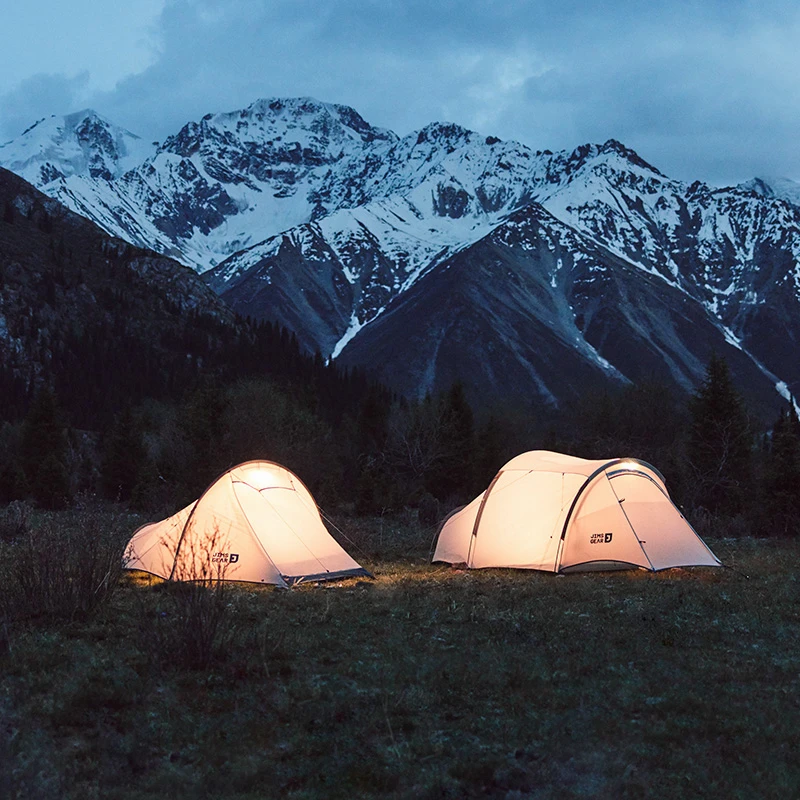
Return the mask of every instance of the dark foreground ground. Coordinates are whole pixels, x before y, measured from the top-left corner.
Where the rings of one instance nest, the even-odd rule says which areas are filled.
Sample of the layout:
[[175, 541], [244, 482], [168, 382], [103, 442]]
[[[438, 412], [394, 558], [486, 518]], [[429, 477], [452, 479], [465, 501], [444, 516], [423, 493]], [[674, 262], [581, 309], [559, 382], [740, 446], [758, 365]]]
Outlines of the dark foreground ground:
[[[224, 594], [178, 592], [138, 576], [126, 576], [117, 590], [87, 620], [0, 619], [0, 798], [351, 798], [370, 797], [637, 798], [800, 798], [800, 542], [744, 539], [709, 541], [718, 556], [738, 570], [677, 570], [655, 575], [638, 572], [565, 576], [500, 570], [464, 572], [426, 563], [432, 533], [409, 517], [338, 522], [350, 539], [342, 542], [376, 579], [281, 590], [229, 585]], [[6, 570], [20, 551], [8, 543], [1, 548]], [[198, 627], [207, 632], [198, 649]]]

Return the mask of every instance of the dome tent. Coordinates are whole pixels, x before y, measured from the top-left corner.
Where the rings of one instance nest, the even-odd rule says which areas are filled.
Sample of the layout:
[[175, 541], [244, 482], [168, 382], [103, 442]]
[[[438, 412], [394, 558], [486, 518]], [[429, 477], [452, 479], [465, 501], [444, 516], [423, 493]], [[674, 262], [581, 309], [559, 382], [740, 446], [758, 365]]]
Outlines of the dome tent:
[[139, 527], [127, 547], [124, 566], [128, 569], [145, 571], [169, 580], [204, 580], [217, 579], [274, 584], [285, 587], [306, 580], [320, 581], [369, 574], [343, 550], [326, 529], [311, 494], [297, 476], [278, 464], [266, 461], [250, 461], [229, 470], [213, 482], [198, 500], [167, 519]]
[[433, 561], [467, 564], [467, 568], [508, 567], [562, 572], [639, 568], [655, 571], [673, 567], [722, 565], [670, 500], [662, 475], [651, 465], [635, 459], [588, 460], [546, 451], [530, 451], [513, 458], [498, 473], [487, 490], [469, 504], [446, 518], [439, 532]]

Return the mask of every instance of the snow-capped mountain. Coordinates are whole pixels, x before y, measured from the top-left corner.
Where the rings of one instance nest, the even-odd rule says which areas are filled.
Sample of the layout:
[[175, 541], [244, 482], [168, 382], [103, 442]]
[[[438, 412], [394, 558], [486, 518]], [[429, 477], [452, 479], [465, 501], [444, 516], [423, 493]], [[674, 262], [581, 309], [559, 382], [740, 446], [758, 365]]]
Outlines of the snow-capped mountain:
[[787, 178], [773, 177], [758, 177], [739, 185], [738, 188], [744, 191], [751, 191], [761, 196], [769, 198], [776, 198], [784, 200], [795, 205], [800, 205], [800, 183]]
[[673, 181], [616, 140], [562, 152], [539, 151], [439, 122], [405, 137], [370, 126], [351, 108], [302, 98], [261, 100], [240, 111], [204, 116], [148, 151], [139, 141], [92, 113], [43, 121], [0, 149], [0, 162], [112, 233], [173, 256], [205, 273], [208, 283], [241, 313], [280, 321], [296, 331], [304, 346], [348, 363], [369, 364], [400, 390], [416, 393], [439, 389], [456, 377], [476, 384], [472, 394], [484, 396], [513, 386], [513, 393], [557, 403], [587, 387], [657, 377], [689, 390], [698, 384], [711, 351], [724, 351], [743, 383], [761, 399], [800, 390], [800, 186], [790, 181], [758, 179], [727, 190]]
[[203, 272], [236, 251], [268, 236], [327, 213], [316, 193], [331, 193], [323, 184], [332, 166], [344, 162], [359, 163], [397, 138], [394, 134], [369, 126], [353, 109], [306, 99], [259, 101], [241, 111], [206, 116], [198, 122], [191, 122], [161, 144], [137, 149], [134, 160], [122, 156], [133, 152], [133, 136], [107, 122], [92, 111], [43, 121], [0, 148], [0, 164], [26, 178], [39, 189], [95, 221], [111, 233], [175, 257]]
[[135, 135], [112, 124], [91, 110], [85, 110], [63, 117], [51, 116], [38, 121], [21, 134], [17, 139], [0, 146], [0, 161], [4, 167], [16, 173], [35, 186], [47, 186], [73, 176], [110, 181], [119, 178], [128, 170], [140, 164], [148, 155], [152, 148]]

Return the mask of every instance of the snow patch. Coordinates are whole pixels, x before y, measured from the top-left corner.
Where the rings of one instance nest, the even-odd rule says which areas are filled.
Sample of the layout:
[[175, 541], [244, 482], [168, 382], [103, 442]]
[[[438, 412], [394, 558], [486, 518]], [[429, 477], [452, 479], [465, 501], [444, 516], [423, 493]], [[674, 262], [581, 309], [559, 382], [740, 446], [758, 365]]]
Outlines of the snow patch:
[[555, 269], [551, 277], [551, 288], [557, 288], [557, 281], [556, 277], [558, 272], [562, 269], [563, 264], [561, 258], [558, 258]]
[[[335, 360], [341, 353], [344, 348], [370, 320], [366, 322], [360, 322], [355, 311], [353, 311], [351, 317], [349, 325], [344, 334], [336, 344], [331, 353], [330, 361]], [[372, 318], [373, 319], [379, 315], [383, 311], [382, 307]]]
[[733, 346], [740, 350], [745, 351], [742, 345], [741, 341], [727, 326], [721, 325], [720, 327], [726, 341]]
[[792, 404], [796, 413], [800, 416], [800, 406], [785, 382], [780, 381], [775, 384], [775, 388], [779, 395]]
[[582, 340], [592, 357], [601, 367], [619, 377], [625, 378], [624, 377], [621, 372], [602, 356], [599, 353], [584, 337]]

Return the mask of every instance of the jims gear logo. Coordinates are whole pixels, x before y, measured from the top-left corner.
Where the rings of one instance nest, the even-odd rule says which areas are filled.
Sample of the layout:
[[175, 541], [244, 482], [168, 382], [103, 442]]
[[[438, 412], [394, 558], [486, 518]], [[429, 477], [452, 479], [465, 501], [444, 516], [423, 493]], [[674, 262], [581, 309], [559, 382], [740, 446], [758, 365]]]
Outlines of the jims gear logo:
[[211, 563], [227, 563], [232, 564], [238, 562], [239, 558], [239, 554], [234, 553], [216, 552], [212, 554]]
[[591, 534], [590, 539], [590, 544], [600, 544], [611, 543], [613, 535], [611, 532], [606, 532], [604, 533], [597, 533]]

